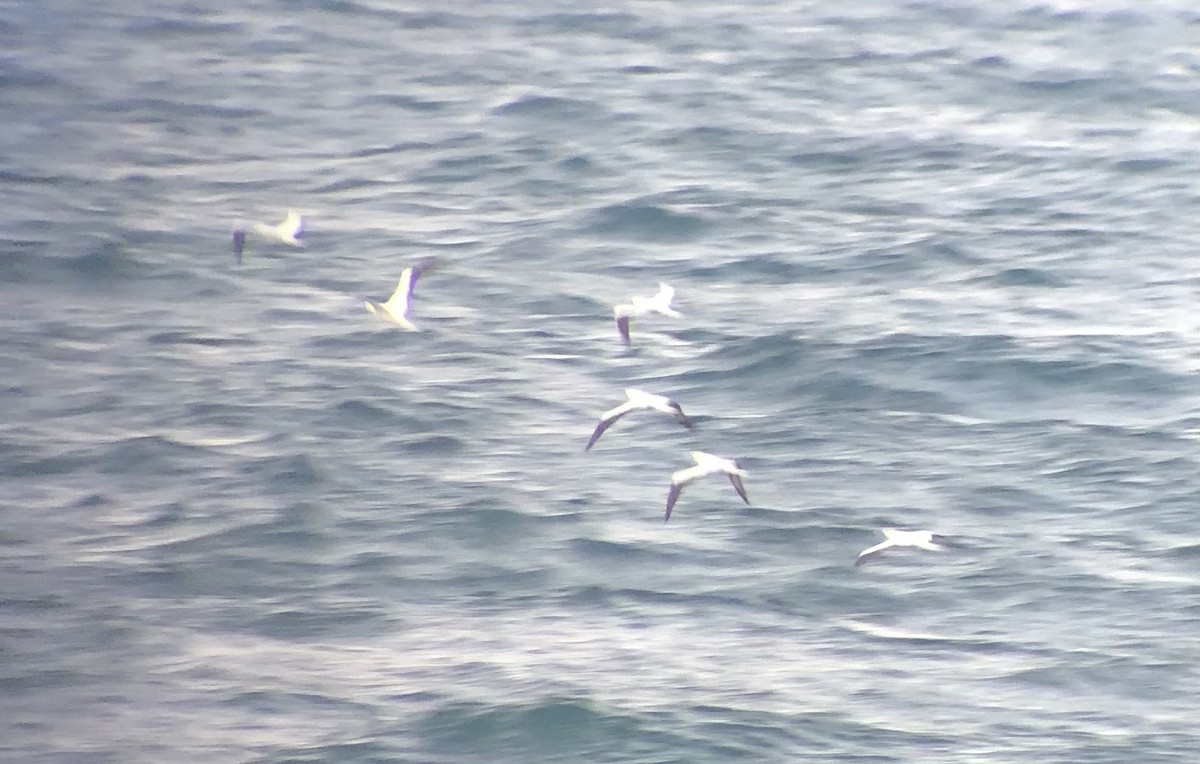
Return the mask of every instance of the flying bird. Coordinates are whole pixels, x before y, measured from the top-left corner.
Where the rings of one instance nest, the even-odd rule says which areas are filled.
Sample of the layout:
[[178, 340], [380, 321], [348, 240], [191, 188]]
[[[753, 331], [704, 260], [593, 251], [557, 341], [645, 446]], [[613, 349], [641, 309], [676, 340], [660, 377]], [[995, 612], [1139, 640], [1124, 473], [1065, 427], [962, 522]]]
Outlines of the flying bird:
[[858, 556], [855, 563], [855, 567], [859, 566], [880, 554], [885, 550], [894, 547], [911, 546], [933, 551], [940, 551], [946, 548], [942, 544], [945, 538], [926, 530], [907, 531], [888, 528], [882, 529], [885, 540], [862, 551]]
[[624, 391], [627, 398], [626, 402], [603, 413], [585, 448], [587, 451], [596, 443], [603, 433], [619, 419], [629, 413], [639, 409], [653, 409], [671, 415], [685, 428], [690, 428], [691, 422], [684, 413], [679, 403], [667, 397], [650, 393], [634, 388], [628, 388]]
[[683, 488], [693, 482], [709, 475], [719, 473], [727, 475], [731, 483], [743, 501], [750, 504], [741, 479], [746, 476], [746, 472], [740, 468], [736, 461], [724, 458], [700, 451], [691, 451], [691, 455], [696, 465], [674, 472], [671, 478], [671, 486], [668, 492], [664, 522], [669, 521], [672, 510]]
[[631, 318], [644, 316], [653, 313], [675, 318], [683, 315], [671, 307], [675, 292], [674, 288], [664, 283], [660, 283], [658, 292], [652, 297], [644, 297], [632, 296], [630, 304], [619, 304], [614, 307], [614, 314], [618, 330], [624, 344], [630, 345], [629, 323]]
[[[285, 219], [276, 225], [270, 225], [258, 222], [254, 223], [250, 228], [253, 233], [266, 239], [283, 243], [296, 247], [303, 247], [302, 239], [304, 228], [303, 216], [294, 211], [289, 211]], [[245, 228], [239, 227], [234, 230], [232, 239], [233, 243], [233, 251], [238, 263], [242, 263], [245, 247], [247, 232]]]
[[431, 269], [433, 264], [432, 259], [426, 259], [404, 269], [394, 292], [386, 301], [381, 303], [370, 300], [365, 301], [365, 307], [368, 313], [390, 320], [409, 331], [416, 331], [417, 327], [407, 317], [415, 284], [420, 276]]

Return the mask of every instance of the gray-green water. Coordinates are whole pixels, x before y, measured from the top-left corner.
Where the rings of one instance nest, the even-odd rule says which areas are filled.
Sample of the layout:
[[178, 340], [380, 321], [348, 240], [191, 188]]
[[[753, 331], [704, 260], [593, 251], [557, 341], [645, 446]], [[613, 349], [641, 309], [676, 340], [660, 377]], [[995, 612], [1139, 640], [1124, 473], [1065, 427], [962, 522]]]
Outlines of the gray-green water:
[[[1199, 15], [1190, 3], [623, 3], [592, 11], [577, 3], [191, 2], [85, 4], [0, 2], [0, 759], [16, 762], [480, 762], [1185, 762], [1200, 756], [1200, 587], [1197, 243]], [[694, 448], [741, 459], [751, 507], [716, 477], [687, 488], [668, 525], [661, 520], [669, 478]], [[593, 425], [629, 385], [675, 396], [696, 422], [689, 432], [659, 415], [631, 414], [584, 453]], [[309, 216], [306, 248], [261, 246], [236, 267], [228, 236], [239, 221], [279, 219], [291, 207]], [[442, 266], [419, 283], [410, 334], [367, 318], [361, 300], [385, 298], [405, 265], [432, 254]], [[682, 317], [635, 320], [631, 349], [618, 342], [611, 305], [673, 284]], [[956, 541], [943, 553], [902, 550], [855, 570], [882, 527], [934, 529]]]

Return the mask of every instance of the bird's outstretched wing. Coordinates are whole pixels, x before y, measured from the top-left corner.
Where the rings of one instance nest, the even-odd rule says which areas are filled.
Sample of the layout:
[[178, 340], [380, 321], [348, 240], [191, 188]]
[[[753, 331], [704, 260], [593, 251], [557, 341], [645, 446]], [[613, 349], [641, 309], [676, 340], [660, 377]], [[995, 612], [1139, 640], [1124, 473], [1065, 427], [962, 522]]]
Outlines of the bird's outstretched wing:
[[682, 489], [682, 486], [673, 482], [667, 496], [665, 517], [664, 518], [664, 522], [669, 521], [673, 509], [678, 499]]

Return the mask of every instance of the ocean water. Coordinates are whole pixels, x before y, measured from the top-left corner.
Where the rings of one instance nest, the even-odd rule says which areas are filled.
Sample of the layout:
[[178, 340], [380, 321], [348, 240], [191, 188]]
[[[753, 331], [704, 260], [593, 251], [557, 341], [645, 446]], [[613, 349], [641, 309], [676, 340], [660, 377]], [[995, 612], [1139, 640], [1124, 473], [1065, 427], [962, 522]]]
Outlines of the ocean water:
[[[1191, 2], [616, 2], [387, 2], [380, 0], [81, 2], [0, 2], [0, 754], [4, 762], [988, 762], [1158, 763], [1200, 760], [1200, 217], [1200, 13]], [[667, 483], [696, 448], [740, 460], [750, 506], [719, 476], [689, 486], [664, 524]], [[652, 411], [623, 418], [585, 453], [597, 417], [633, 386], [676, 397], [696, 424], [688, 431]], [[386, 298], [406, 265], [432, 255], [438, 266], [418, 282], [408, 333], [367, 316], [362, 300]], [[241, 266], [229, 251], [233, 226], [281, 219], [289, 208], [307, 215], [304, 249], [257, 241]], [[611, 307], [662, 283], [674, 285], [682, 318], [635, 318], [630, 348], [619, 343]], [[953, 542], [942, 552], [900, 549], [856, 569], [854, 559], [889, 527], [933, 530]]]

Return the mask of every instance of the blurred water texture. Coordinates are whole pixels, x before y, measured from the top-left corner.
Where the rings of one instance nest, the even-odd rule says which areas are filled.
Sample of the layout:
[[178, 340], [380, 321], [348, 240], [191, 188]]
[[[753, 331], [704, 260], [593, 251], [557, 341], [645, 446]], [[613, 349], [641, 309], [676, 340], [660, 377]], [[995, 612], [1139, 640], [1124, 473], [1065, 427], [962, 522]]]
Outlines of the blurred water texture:
[[[0, 759], [24, 762], [732, 762], [1180, 762], [1200, 755], [1197, 343], [1198, 11], [1187, 3], [619, 3], [601, 11], [566, 2], [397, 3], [339, 0], [80, 4], [0, 2], [0, 359]], [[669, 478], [695, 448], [740, 459], [751, 507], [715, 477], [687, 488], [668, 525], [661, 520]], [[686, 431], [661, 415], [629, 415], [585, 454], [589, 432], [630, 385], [677, 398], [696, 424]], [[429, 255], [440, 265], [418, 283], [411, 334], [366, 316], [362, 300], [386, 298], [404, 266]], [[259, 243], [240, 267], [230, 252], [230, 230], [247, 221], [275, 222], [293, 207], [309, 220], [303, 250]], [[620, 345], [611, 306], [661, 283], [674, 285], [682, 318], [636, 318], [630, 348]], [[956, 541], [944, 554], [901, 549], [857, 570], [852, 565], [883, 527], [931, 529]]]

